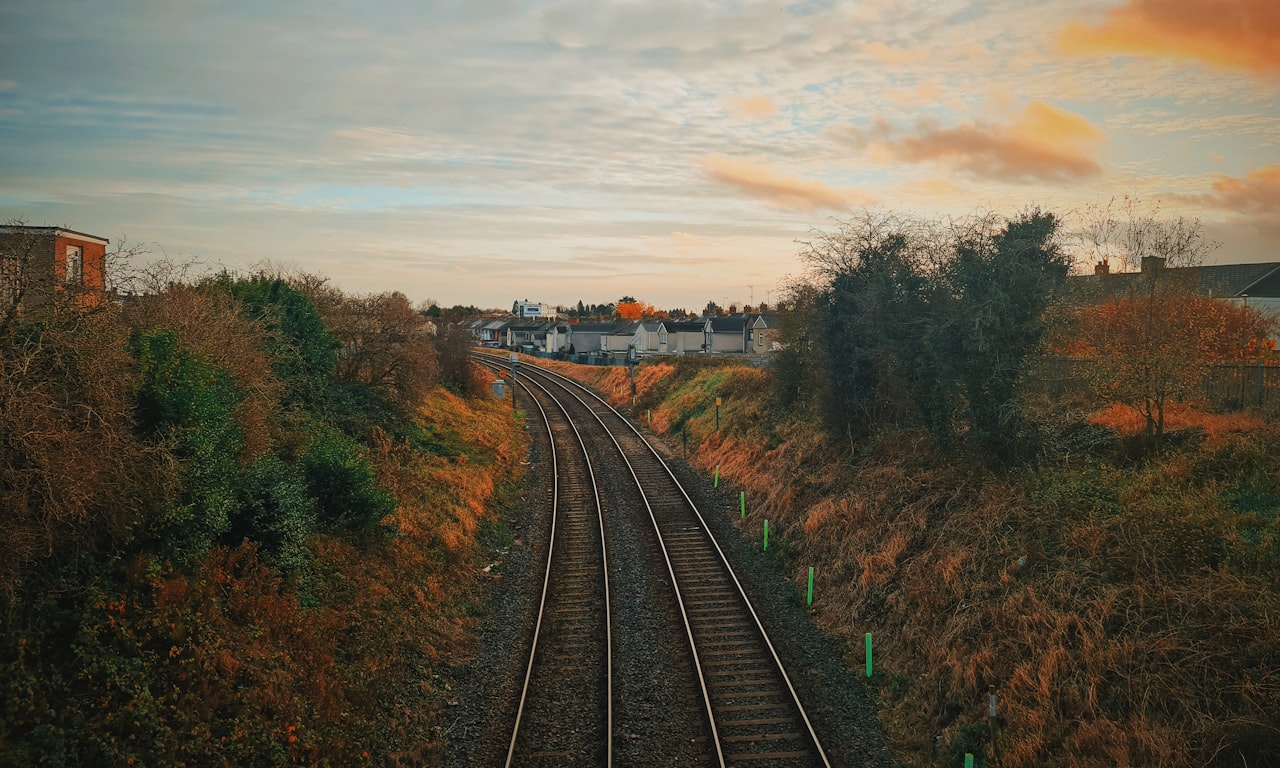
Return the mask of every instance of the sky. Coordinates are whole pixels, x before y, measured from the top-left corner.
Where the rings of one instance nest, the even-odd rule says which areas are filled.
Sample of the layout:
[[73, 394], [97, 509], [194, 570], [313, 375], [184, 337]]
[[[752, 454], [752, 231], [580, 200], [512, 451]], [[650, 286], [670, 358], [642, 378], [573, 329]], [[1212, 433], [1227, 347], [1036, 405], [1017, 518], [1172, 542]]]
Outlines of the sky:
[[774, 301], [800, 264], [798, 241], [866, 210], [941, 217], [1044, 206], [1068, 216], [1128, 194], [1168, 215], [1197, 216], [1219, 246], [1210, 263], [1280, 261], [1280, 3], [1275, 0], [770, 0], [279, 0], [8, 0], [0, 6], [0, 216], [146, 244], [155, 253], [239, 269], [264, 263], [321, 274], [351, 293], [401, 291], [414, 300], [508, 308], [516, 298], [555, 304], [602, 303], [629, 295], [663, 308]]

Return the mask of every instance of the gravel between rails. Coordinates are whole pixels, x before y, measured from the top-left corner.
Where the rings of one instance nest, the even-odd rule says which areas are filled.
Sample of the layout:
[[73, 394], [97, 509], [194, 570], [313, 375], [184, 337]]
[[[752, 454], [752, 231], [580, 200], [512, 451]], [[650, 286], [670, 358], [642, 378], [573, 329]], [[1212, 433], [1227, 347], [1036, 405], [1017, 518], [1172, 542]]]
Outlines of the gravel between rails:
[[[671, 679], [687, 680], [687, 643], [671, 629], [680, 626], [668, 583], [653, 564], [660, 561], [652, 527], [618, 458], [611, 455], [594, 455], [601, 479], [610, 539], [609, 552], [614, 598], [615, 646], [620, 659], [629, 657], [637, 663], [615, 661], [615, 766], [684, 766], [711, 764], [703, 723], [687, 716], [696, 691], [689, 686], [672, 686]], [[690, 469], [680, 458], [679, 448], [641, 429], [671, 467], [702, 512], [764, 623], [834, 766], [893, 766], [863, 678], [843, 660], [839, 643], [816, 628], [807, 615], [800, 590], [787, 580], [776, 558], [760, 553], [758, 543], [744, 539], [732, 522], [738, 514], [737, 490], [724, 485], [713, 491], [710, 479]], [[455, 669], [458, 705], [452, 709], [446, 735], [445, 766], [503, 766], [528, 650], [545, 557], [551, 493], [545, 434], [538, 424], [538, 437], [532, 442], [523, 508], [503, 511], [515, 540], [507, 551], [491, 550], [495, 576], [477, 650], [469, 662]]]

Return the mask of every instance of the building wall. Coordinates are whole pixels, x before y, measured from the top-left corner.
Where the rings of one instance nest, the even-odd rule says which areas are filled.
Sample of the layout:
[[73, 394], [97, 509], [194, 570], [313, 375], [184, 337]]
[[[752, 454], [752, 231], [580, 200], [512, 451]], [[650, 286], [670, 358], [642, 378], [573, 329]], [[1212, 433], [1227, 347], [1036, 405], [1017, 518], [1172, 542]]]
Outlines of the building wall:
[[[14, 292], [24, 281], [26, 285], [20, 310], [24, 313], [44, 311], [58, 296], [71, 294], [78, 305], [85, 307], [100, 306], [105, 300], [105, 256], [109, 242], [105, 239], [54, 228], [37, 227], [27, 230], [16, 228], [0, 232], [0, 248], [9, 252], [0, 261], [0, 273], [22, 268], [28, 272], [24, 275], [0, 274], [0, 297], [11, 300]], [[73, 286], [67, 282], [67, 253], [71, 248], [80, 248], [80, 277]]]
[[[53, 256], [53, 269], [55, 284], [66, 290], [77, 290], [82, 291], [78, 301], [87, 306], [98, 306], [102, 303], [105, 293], [105, 257], [107, 249], [106, 242], [87, 239], [68, 233], [63, 233], [56, 237]], [[67, 254], [69, 247], [79, 247], [81, 251], [81, 281], [79, 287], [66, 284]]]
[[744, 342], [742, 332], [713, 332], [709, 334], [710, 338], [711, 348], [712, 352], [733, 353], [740, 353], [744, 352]]
[[679, 331], [668, 333], [668, 347], [677, 354], [689, 354], [702, 353], [705, 336], [701, 331]]

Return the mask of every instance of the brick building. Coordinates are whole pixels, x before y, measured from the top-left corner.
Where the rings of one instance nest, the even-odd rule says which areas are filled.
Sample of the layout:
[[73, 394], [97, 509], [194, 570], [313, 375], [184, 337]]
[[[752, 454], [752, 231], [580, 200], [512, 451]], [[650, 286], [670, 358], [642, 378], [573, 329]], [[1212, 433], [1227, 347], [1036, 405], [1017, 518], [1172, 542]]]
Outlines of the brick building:
[[109, 240], [100, 237], [57, 227], [13, 226], [0, 226], [0, 321], [14, 308], [18, 314], [37, 313], [50, 306], [59, 295], [69, 297], [82, 307], [92, 307], [101, 304], [105, 296], [105, 257]]

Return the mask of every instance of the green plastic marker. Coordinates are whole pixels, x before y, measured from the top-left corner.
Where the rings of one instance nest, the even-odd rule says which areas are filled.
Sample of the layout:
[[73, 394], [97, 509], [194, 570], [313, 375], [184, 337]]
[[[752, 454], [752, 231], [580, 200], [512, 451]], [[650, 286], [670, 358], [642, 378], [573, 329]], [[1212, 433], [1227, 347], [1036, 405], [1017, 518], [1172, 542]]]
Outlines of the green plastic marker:
[[718, 463], [715, 468], [714, 478], [714, 482], [713, 487], [718, 489], [719, 469]]
[[740, 509], [741, 517], [745, 519], [745, 491], [740, 491]]
[[763, 530], [763, 549], [767, 551], [768, 543], [768, 530], [769, 532], [768, 520], [765, 520]]
[[869, 632], [865, 634], [866, 676], [868, 678], [872, 677], [873, 670], [872, 647], [872, 634]]
[[808, 582], [807, 601], [807, 605], [811, 606], [813, 601], [814, 571], [814, 567], [809, 567], [808, 572]]
[[647, 410], [647, 418], [649, 423], [651, 424], [652, 420], [652, 414], [651, 410]]
[[970, 753], [965, 753], [964, 764], [965, 768], [973, 768], [974, 764], [974, 756]]

